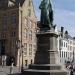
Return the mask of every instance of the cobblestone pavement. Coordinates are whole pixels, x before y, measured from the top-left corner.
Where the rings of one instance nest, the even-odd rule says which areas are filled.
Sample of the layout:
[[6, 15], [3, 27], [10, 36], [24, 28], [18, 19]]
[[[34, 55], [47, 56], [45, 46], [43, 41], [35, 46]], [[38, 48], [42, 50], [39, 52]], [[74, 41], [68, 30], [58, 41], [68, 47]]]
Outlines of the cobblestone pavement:
[[19, 73], [19, 69], [20, 68], [16, 67], [11, 68], [11, 66], [2, 66], [4, 67], [0, 66], [0, 75], [10, 75], [10, 73], [13, 73], [15, 75], [19, 75], [20, 71]]

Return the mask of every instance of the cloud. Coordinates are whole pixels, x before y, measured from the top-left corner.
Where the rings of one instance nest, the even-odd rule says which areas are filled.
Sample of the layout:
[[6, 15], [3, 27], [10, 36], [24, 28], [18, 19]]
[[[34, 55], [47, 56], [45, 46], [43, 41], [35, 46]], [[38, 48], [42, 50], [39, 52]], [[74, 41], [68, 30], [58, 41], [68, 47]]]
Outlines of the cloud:
[[37, 20], [40, 20], [40, 11], [36, 10], [35, 12], [37, 17]]
[[52, 0], [52, 3], [55, 8], [64, 9], [73, 11], [74, 9], [75, 11], [75, 0]]
[[[58, 28], [59, 27], [63, 26], [65, 30], [68, 30], [71, 35], [74, 36], [75, 34], [75, 0], [52, 0], [52, 4], [54, 12], [54, 24], [57, 24]], [[40, 20], [40, 13], [39, 6], [41, 1], [39, 0], [32, 0], [34, 1], [35, 11], [36, 15], [38, 20]]]
[[41, 1], [39, 0], [33, 0], [34, 7], [35, 9], [35, 13], [37, 17], [37, 20], [40, 20], [40, 13], [39, 6]]
[[73, 36], [73, 33], [75, 33], [75, 11], [71, 11], [62, 9], [55, 9], [54, 12], [54, 23], [58, 25], [56, 26], [62, 26], [67, 30], [69, 31], [72, 36]]
[[[54, 24], [58, 24], [56, 25], [60, 28], [62, 25], [66, 31], [67, 29], [72, 37], [73, 35], [74, 37], [75, 31], [75, 12], [73, 11], [66, 10], [58, 9], [54, 9]], [[35, 12], [38, 20], [40, 20], [40, 11], [39, 10], [35, 10], [37, 11]]]

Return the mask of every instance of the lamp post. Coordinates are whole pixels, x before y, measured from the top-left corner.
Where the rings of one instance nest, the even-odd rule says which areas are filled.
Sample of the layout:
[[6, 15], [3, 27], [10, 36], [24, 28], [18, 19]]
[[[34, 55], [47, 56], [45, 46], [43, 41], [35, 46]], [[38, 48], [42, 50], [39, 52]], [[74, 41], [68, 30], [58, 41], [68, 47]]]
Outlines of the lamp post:
[[20, 57], [22, 54], [22, 62], [21, 69], [21, 73], [23, 73], [23, 46], [20, 40], [18, 40], [17, 43], [17, 48], [20, 49], [19, 54], [19, 72], [20, 70]]
[[21, 46], [22, 52], [22, 64], [21, 69], [21, 73], [23, 73], [23, 45]]
[[20, 40], [18, 40], [16, 41], [17, 49], [20, 49], [19, 52], [19, 73], [20, 71], [20, 61], [21, 51], [21, 45]]

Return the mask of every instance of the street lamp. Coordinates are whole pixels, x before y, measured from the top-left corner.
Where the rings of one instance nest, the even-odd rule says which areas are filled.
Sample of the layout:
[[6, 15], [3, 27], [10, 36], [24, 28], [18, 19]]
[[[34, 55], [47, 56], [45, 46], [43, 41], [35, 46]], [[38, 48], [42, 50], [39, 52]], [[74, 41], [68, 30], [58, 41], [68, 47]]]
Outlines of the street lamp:
[[22, 64], [21, 69], [21, 73], [23, 73], [23, 45], [21, 45], [22, 53]]
[[20, 57], [22, 54], [22, 64], [21, 69], [21, 73], [23, 73], [23, 47], [24, 47], [19, 39], [17, 42], [17, 48], [20, 49], [19, 54], [19, 72], [20, 70]]
[[18, 40], [16, 41], [17, 49], [20, 49], [19, 52], [19, 73], [20, 71], [20, 61], [21, 51], [21, 45], [20, 40]]

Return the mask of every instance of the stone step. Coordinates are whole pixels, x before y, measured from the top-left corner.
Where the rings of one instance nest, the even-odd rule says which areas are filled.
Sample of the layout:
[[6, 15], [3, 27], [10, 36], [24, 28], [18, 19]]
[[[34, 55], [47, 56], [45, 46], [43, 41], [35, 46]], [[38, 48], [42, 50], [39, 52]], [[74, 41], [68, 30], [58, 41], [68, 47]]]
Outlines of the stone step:
[[66, 71], [60, 70], [39, 70], [27, 69], [29, 70], [25, 70], [23, 73], [23, 75], [68, 75], [70, 74]]
[[33, 69], [42, 70], [60, 70], [61, 68], [61, 66], [60, 65], [56, 65], [52, 64], [53, 65], [47, 64], [48, 65], [42, 64], [37, 65], [39, 64], [31, 64], [33, 65], [29, 65], [29, 69]]

